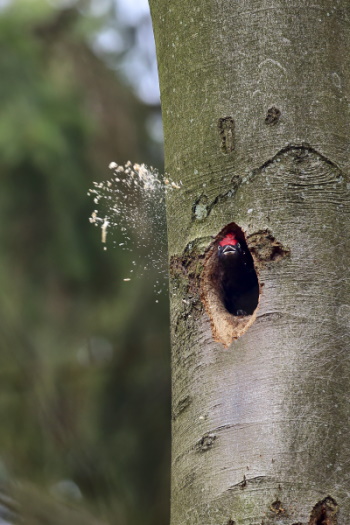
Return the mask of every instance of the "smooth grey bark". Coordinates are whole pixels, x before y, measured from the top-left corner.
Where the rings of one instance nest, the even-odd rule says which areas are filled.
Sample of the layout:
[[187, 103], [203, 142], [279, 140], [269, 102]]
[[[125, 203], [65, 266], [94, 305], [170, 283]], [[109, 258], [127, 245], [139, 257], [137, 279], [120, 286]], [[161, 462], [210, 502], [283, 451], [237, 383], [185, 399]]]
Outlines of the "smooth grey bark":
[[[348, 0], [246, 0], [242, 1], [222, 0], [180, 1], [150, 0], [158, 56], [165, 139], [166, 170], [174, 180], [183, 182], [182, 190], [171, 194], [168, 203], [168, 219], [171, 283], [173, 390], [172, 525], [308, 524], [347, 525], [350, 518], [350, 291], [349, 287], [350, 227], [349, 135], [350, 71], [350, 5]], [[203, 277], [203, 257], [214, 237], [231, 221], [241, 226], [250, 244], [265, 231], [290, 253], [279, 260], [262, 256], [263, 247], [257, 243], [255, 257], [262, 291], [255, 321], [228, 349], [214, 341], [208, 314], [201, 304], [199, 280]]]

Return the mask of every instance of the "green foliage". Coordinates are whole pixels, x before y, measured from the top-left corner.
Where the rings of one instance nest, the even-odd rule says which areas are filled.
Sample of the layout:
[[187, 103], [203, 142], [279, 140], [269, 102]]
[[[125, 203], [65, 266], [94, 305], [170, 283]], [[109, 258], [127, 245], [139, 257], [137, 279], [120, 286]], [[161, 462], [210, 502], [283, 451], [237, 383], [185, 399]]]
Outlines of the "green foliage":
[[[116, 250], [103, 251], [98, 231], [87, 222], [94, 205], [86, 194], [93, 181], [103, 176], [104, 165], [96, 172], [96, 154], [104, 122], [94, 113], [91, 97], [94, 87], [87, 84], [77, 66], [89, 53], [83, 42], [79, 42], [73, 28], [65, 29], [52, 43], [41, 37], [40, 29], [59, 15], [45, 2], [17, 2], [0, 15], [0, 79], [0, 166], [2, 182], [0, 197], [0, 313], [0, 421], [0, 476], [6, 482], [20, 480], [23, 487], [35, 485], [41, 492], [41, 498], [27, 498], [34, 506], [45, 501], [44, 493], [56, 494], [61, 480], [70, 480], [77, 490], [60, 492], [63, 501], [71, 501], [112, 523], [138, 523], [141, 507], [143, 524], [164, 522], [167, 518], [167, 477], [164, 473], [168, 459], [168, 403], [167, 312], [153, 301], [151, 279], [136, 285], [123, 283], [124, 272], [130, 267], [130, 256]], [[110, 91], [120, 94], [109, 109], [116, 119], [130, 106], [129, 118], [137, 103], [129, 93], [125, 104], [125, 91], [111, 75], [105, 81]], [[28, 507], [28, 516], [36, 515], [34, 523], [51, 523], [46, 516]], [[139, 123], [125, 132], [136, 138], [143, 124]], [[139, 139], [129, 138], [136, 146], [135, 155], [143, 155]], [[110, 148], [111, 152], [120, 138], [113, 135]], [[96, 90], [95, 103], [101, 93]]]

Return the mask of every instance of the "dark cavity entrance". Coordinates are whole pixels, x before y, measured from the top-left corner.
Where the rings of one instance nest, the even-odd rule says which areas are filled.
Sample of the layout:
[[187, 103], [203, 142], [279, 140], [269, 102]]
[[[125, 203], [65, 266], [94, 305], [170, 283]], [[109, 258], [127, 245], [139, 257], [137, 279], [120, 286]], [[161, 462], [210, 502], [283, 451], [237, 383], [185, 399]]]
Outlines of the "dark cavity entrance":
[[259, 284], [257, 275], [255, 270], [252, 256], [247, 245], [243, 231], [236, 225], [232, 223], [223, 230], [218, 239], [215, 270], [212, 274], [215, 278], [218, 291], [225, 309], [233, 316], [243, 316], [252, 315], [258, 305], [259, 295]]
[[242, 336], [255, 321], [259, 300], [259, 288], [258, 277], [253, 263], [256, 259], [256, 253], [251, 254], [243, 231], [236, 223], [230, 223], [225, 226], [213, 240], [207, 249], [200, 283], [201, 298], [211, 323], [213, 339], [227, 347], [236, 339]]

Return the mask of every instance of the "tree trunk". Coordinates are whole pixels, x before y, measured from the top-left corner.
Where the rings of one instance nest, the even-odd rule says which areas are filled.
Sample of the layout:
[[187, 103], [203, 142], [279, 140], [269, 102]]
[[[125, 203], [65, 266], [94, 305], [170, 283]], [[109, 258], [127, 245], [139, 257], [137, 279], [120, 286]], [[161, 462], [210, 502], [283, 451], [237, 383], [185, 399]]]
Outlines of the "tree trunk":
[[[254, 525], [278, 523], [288, 525], [347, 525], [350, 518], [350, 404], [347, 399], [350, 388], [350, 303], [348, 262], [350, 255], [349, 109], [350, 97], [350, 7], [348, 0], [282, 0], [262, 1], [202, 0], [198, 2], [150, 0], [158, 55], [165, 138], [166, 171], [176, 181], [182, 180], [183, 187], [168, 198], [168, 221], [170, 257], [173, 388], [172, 525]], [[224, 310], [217, 274], [217, 248], [224, 234], [232, 230], [248, 243], [260, 282], [259, 304], [253, 315], [235, 316]]]

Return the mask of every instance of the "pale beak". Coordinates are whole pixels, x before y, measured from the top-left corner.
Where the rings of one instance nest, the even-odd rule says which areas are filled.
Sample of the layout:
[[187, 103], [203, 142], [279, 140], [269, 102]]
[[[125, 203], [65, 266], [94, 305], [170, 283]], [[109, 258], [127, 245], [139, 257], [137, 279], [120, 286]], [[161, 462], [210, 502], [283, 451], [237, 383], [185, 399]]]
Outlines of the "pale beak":
[[233, 253], [237, 251], [237, 249], [235, 245], [227, 245], [223, 247], [222, 253], [224, 254], [229, 253]]

